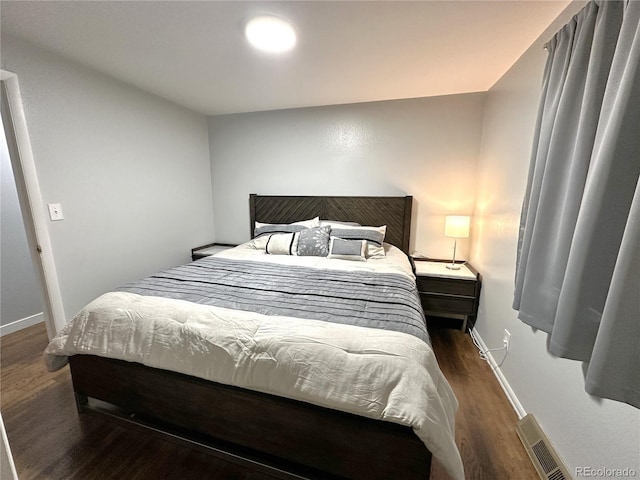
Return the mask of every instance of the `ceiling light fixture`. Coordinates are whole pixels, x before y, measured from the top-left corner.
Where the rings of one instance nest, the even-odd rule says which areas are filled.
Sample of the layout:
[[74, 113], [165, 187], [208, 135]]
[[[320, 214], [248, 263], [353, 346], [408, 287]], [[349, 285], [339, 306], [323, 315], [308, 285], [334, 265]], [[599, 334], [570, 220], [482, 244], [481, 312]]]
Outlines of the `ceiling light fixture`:
[[248, 40], [255, 48], [268, 52], [275, 53], [281, 53], [292, 49], [296, 43], [296, 34], [294, 29], [291, 24], [280, 18], [273, 16], [261, 16], [252, 19], [246, 24], [245, 33]]

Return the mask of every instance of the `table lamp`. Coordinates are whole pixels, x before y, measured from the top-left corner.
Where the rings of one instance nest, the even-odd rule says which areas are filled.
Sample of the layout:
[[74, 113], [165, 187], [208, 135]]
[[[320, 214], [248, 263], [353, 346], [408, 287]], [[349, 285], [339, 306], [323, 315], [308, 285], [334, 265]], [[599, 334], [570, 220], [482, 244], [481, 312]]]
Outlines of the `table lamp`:
[[460, 265], [455, 264], [455, 258], [457, 242], [457, 238], [466, 238], [469, 236], [470, 220], [469, 216], [450, 215], [445, 217], [445, 236], [454, 238], [454, 242], [452, 263], [447, 265], [447, 268], [454, 270], [460, 269]]

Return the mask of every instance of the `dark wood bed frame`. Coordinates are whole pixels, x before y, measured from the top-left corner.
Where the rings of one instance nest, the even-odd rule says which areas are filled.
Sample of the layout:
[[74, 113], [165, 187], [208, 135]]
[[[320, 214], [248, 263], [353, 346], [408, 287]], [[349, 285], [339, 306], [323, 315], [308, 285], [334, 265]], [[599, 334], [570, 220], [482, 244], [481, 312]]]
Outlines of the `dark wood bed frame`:
[[[298, 478], [317, 479], [340, 478], [369, 480], [406, 479], [429, 479], [431, 454], [409, 427], [350, 414], [280, 397], [220, 384], [169, 371], [147, 367], [140, 364], [88, 355], [73, 355], [70, 359], [71, 374], [79, 412], [106, 416], [116, 421], [151, 432], [279, 478]], [[269, 223], [286, 223], [314, 218], [357, 222], [363, 225], [387, 225], [386, 240], [407, 252], [409, 248], [412, 197], [309, 197], [261, 196], [252, 194], [250, 198], [251, 228], [253, 232], [254, 221]]]

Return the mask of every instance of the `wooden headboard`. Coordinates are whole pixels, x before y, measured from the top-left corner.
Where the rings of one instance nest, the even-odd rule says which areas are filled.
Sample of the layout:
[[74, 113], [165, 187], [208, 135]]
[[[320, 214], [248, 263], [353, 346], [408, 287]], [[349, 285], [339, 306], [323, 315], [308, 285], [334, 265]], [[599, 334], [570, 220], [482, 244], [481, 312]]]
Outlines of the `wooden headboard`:
[[385, 241], [401, 249], [408, 254], [411, 229], [412, 196], [397, 197], [385, 196], [368, 197], [356, 196], [267, 196], [250, 194], [250, 206], [251, 238], [254, 234], [255, 222], [270, 223], [288, 223], [310, 219], [318, 216], [322, 220], [349, 221], [368, 226], [387, 226]]

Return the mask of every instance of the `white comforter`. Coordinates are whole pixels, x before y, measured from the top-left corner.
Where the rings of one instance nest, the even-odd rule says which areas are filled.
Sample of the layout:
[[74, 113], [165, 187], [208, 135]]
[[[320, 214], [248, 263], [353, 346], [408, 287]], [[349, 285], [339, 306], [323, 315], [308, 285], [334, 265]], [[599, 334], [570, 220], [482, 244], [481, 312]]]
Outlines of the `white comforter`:
[[[420, 339], [404, 333], [287, 317], [275, 317], [176, 300], [111, 291], [86, 306], [52, 341], [45, 351], [45, 360], [50, 370], [61, 368], [71, 354], [90, 354], [140, 363], [148, 366], [170, 370], [222, 383], [295, 399], [338, 410], [410, 426], [455, 480], [464, 480], [463, 466], [454, 439], [455, 416], [457, 400], [439, 368], [432, 349]], [[375, 268], [373, 263], [332, 260], [330, 268]], [[412, 275], [410, 269], [383, 260], [380, 267]], [[258, 257], [244, 249], [225, 252], [225, 256]], [[306, 260], [326, 268], [328, 259]], [[275, 257], [264, 255], [260, 260], [273, 261]]]

